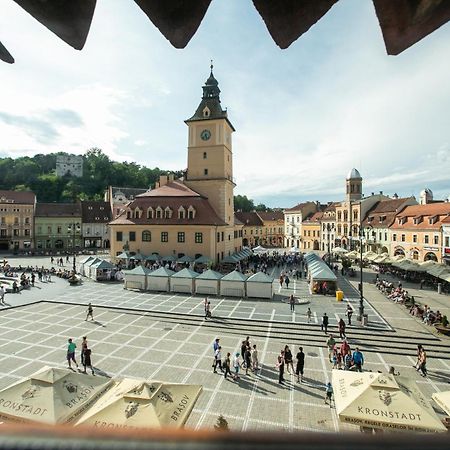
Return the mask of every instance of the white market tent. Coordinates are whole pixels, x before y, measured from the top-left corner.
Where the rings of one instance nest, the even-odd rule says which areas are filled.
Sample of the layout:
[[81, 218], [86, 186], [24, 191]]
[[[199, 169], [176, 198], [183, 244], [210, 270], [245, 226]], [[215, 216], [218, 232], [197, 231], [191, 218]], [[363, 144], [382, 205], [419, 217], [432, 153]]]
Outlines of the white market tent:
[[111, 263], [105, 260], [100, 260], [100, 261], [90, 266], [90, 278], [96, 281], [106, 281], [111, 279], [113, 269], [116, 267]]
[[322, 283], [326, 282], [328, 291], [335, 291], [337, 287], [337, 278], [335, 274], [325, 262], [315, 253], [310, 252], [305, 255], [305, 259], [308, 265], [308, 277], [310, 284], [311, 290], [313, 293], [320, 292], [316, 290], [317, 284], [318, 282], [319, 288]]
[[[84, 275], [89, 278], [93, 278], [95, 273], [95, 269], [92, 268], [94, 265], [102, 261], [100, 258], [94, 257], [96, 258], [92, 259], [84, 264]], [[92, 276], [91, 274], [92, 272]]]
[[235, 270], [228, 274], [223, 277], [220, 281], [220, 294], [224, 296], [245, 297], [246, 293], [245, 287], [245, 283], [247, 279], [247, 276]]
[[223, 276], [221, 273], [215, 271], [211, 270], [207, 270], [198, 276], [195, 280], [195, 293], [197, 294], [218, 295], [220, 291], [220, 281]]
[[170, 279], [170, 292], [192, 293], [191, 294], [195, 292], [194, 285], [194, 280], [198, 277], [198, 273], [187, 268], [185, 268], [180, 271], [173, 274]]
[[159, 291], [170, 292], [170, 278], [175, 272], [172, 271], [163, 267], [161, 267], [151, 272], [147, 276], [147, 291]]
[[262, 272], [257, 272], [249, 277], [246, 281], [246, 287], [247, 297], [262, 298], [267, 298], [271, 299], [273, 296], [273, 278], [269, 276]]
[[424, 394], [420, 390], [415, 381], [404, 377], [388, 374], [369, 372], [362, 373], [338, 370], [332, 370], [332, 382], [335, 398], [336, 412], [341, 421], [361, 426], [373, 428], [407, 432], [415, 431], [426, 432], [443, 432], [447, 431]]
[[450, 417], [450, 391], [445, 391], [441, 392], [437, 392], [432, 394], [432, 398]]
[[93, 256], [88, 256], [79, 262], [78, 271], [82, 276], [85, 276], [85, 266], [90, 262], [97, 258]]
[[133, 269], [125, 272], [124, 283], [124, 289], [136, 289], [147, 290], [147, 275], [152, 271], [140, 265]]
[[262, 246], [258, 245], [259, 246], [255, 247], [252, 249], [253, 253], [258, 254], [266, 253], [267, 251], [267, 249]]

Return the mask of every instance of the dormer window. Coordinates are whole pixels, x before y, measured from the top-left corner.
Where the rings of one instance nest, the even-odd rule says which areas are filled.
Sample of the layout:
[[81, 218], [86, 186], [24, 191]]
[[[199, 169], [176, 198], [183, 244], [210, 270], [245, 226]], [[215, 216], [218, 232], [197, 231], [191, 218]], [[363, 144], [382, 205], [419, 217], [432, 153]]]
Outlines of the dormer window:
[[152, 207], [149, 207], [147, 210], [147, 219], [153, 219], [154, 217], [154, 211]]
[[405, 224], [407, 219], [406, 217], [399, 217], [398, 220], [398, 224], [401, 225]]
[[142, 210], [141, 212], [140, 208], [137, 207], [134, 212], [134, 218], [141, 218]]
[[126, 216], [128, 220], [129, 219], [132, 217], [132, 213], [131, 210], [128, 209], [126, 212]]
[[169, 219], [172, 217], [172, 210], [168, 207], [166, 207], [164, 211], [164, 218]]
[[208, 117], [210, 116], [210, 111], [208, 107], [205, 107], [202, 112], [203, 113], [203, 117], [207, 118]]
[[435, 214], [434, 216], [429, 217], [429, 224], [431, 225], [436, 223], [438, 218]]
[[414, 216], [413, 223], [416, 225], [420, 224], [422, 222], [423, 218], [422, 216], [416, 216], [415, 218]]
[[188, 219], [194, 219], [195, 217], [196, 211], [195, 209], [191, 204], [188, 209]]
[[373, 220], [373, 216], [368, 216], [368, 220], [367, 218], [368, 223], [371, 223]]
[[156, 218], [158, 219], [162, 218], [162, 208], [158, 206], [156, 209]]
[[182, 206], [180, 206], [178, 210], [178, 219], [185, 219], [186, 213], [186, 211], [184, 207]]

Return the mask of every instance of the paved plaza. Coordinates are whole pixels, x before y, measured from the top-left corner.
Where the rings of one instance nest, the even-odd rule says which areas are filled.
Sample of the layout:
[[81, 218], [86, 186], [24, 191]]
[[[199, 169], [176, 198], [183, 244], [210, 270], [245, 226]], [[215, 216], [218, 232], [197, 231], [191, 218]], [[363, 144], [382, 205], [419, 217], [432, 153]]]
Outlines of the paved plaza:
[[[6, 299], [9, 306], [1, 310], [0, 351], [0, 389], [47, 365], [65, 367], [66, 343], [70, 336], [80, 345], [82, 336], [87, 335], [93, 352], [92, 357], [97, 373], [113, 376], [125, 376], [174, 382], [202, 384], [203, 391], [187, 423], [190, 428], [211, 428], [222, 413], [232, 430], [300, 430], [319, 431], [358, 430], [353, 426], [340, 424], [334, 409], [324, 404], [324, 384], [330, 380], [331, 368], [325, 344], [326, 338], [317, 322], [325, 310], [334, 319], [342, 314], [345, 307], [330, 297], [314, 296], [308, 305], [296, 305], [295, 317], [289, 310], [289, 305], [279, 300], [287, 294], [286, 290], [279, 291], [281, 297], [274, 301], [211, 298], [214, 319], [205, 321], [203, 317], [203, 298], [198, 296], [146, 293], [124, 290], [122, 284], [102, 284], [86, 280], [82, 286], [71, 287], [65, 280], [53, 279], [51, 283], [37, 283], [36, 287], [18, 294], [7, 294]], [[429, 329], [407, 314], [405, 309], [384, 299], [378, 291], [367, 283], [365, 292], [372, 306], [366, 305], [373, 328], [350, 327], [348, 335], [351, 346], [359, 345], [365, 356], [365, 370], [386, 372], [391, 365], [403, 375], [413, 378], [428, 397], [434, 392], [450, 389], [450, 342], [431, 333]], [[220, 336], [223, 353], [240, 351], [240, 343], [248, 334], [258, 347], [261, 370], [255, 375], [242, 376], [239, 382], [230, 381], [212, 372], [212, 341]], [[295, 356], [301, 344], [306, 354], [304, 383], [297, 383], [293, 376], [286, 374], [286, 385], [278, 385], [278, 373], [275, 367], [276, 358], [283, 346], [288, 344]], [[423, 343], [431, 356], [428, 361], [429, 376], [423, 379], [413, 368], [416, 343]], [[340, 279], [347, 301], [357, 308], [358, 298], [351, 281]], [[295, 284], [295, 296], [309, 298], [306, 283], [300, 280]], [[95, 322], [85, 322], [87, 302], [93, 302]], [[308, 306], [316, 313], [312, 324], [306, 324], [305, 311]], [[335, 319], [330, 330], [335, 332]]]

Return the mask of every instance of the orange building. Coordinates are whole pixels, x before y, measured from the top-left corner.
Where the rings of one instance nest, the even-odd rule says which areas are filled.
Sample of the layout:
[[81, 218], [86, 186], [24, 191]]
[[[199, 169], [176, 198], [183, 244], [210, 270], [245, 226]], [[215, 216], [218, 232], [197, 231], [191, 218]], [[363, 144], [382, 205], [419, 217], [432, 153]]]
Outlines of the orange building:
[[442, 232], [443, 220], [447, 218], [450, 214], [450, 203], [446, 202], [408, 206], [396, 216], [394, 223], [390, 227], [391, 254], [396, 255], [403, 255], [409, 258], [420, 261], [433, 260], [440, 262], [443, 260], [442, 249]]
[[302, 223], [302, 250], [308, 251], [313, 250], [320, 250], [321, 220], [324, 212], [319, 211], [307, 217]]
[[257, 214], [263, 222], [263, 228], [262, 245], [269, 247], [283, 247], [284, 227], [284, 213], [280, 210], [275, 210], [273, 211], [265, 211], [267, 212], [258, 211]]

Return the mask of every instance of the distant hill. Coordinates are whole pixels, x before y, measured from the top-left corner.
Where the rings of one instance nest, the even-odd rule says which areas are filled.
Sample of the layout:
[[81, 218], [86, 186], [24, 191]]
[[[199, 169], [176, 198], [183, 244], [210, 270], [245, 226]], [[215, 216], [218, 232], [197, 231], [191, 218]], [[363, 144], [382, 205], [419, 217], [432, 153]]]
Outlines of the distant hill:
[[[102, 199], [106, 188], [110, 185], [143, 188], [153, 186], [161, 174], [168, 172], [157, 168], [152, 169], [133, 163], [113, 161], [98, 148], [92, 148], [83, 155], [83, 177], [64, 176], [59, 178], [56, 174], [56, 156], [69, 154], [63, 152], [47, 154], [38, 154], [32, 157], [0, 158], [0, 189], [13, 190], [32, 190], [37, 196], [38, 202], [63, 202], [87, 199], [95, 200]], [[176, 178], [181, 176], [181, 171], [175, 173]]]

